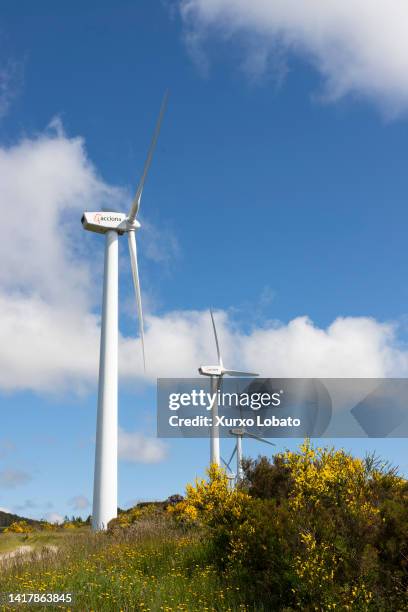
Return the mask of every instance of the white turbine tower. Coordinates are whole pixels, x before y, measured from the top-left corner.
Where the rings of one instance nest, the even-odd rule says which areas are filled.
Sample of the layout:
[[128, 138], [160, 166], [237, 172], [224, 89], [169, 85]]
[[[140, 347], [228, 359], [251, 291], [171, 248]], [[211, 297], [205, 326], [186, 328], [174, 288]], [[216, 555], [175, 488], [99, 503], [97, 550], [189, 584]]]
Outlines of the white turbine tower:
[[[218, 361], [218, 365], [212, 366], [200, 366], [197, 371], [202, 375], [211, 377], [211, 394], [217, 399], [223, 375], [227, 375], [235, 377], [253, 377], [258, 376], [258, 374], [227, 369], [224, 367], [219, 345], [216, 327], [212, 310], [210, 312], [215, 339]], [[220, 467], [220, 457], [219, 426], [217, 425], [218, 407], [218, 400], [213, 402], [211, 413], [212, 423], [210, 434], [210, 465], [215, 464]]]
[[139, 210], [144, 185], [151, 162], [167, 101], [167, 92], [164, 97], [155, 130], [138, 187], [128, 215], [115, 212], [85, 212], [81, 218], [84, 229], [105, 235], [105, 248], [103, 294], [101, 330], [97, 419], [94, 482], [92, 524], [94, 530], [106, 529], [109, 521], [117, 516], [117, 494], [118, 394], [118, 236], [127, 233], [133, 280], [137, 304], [144, 369], [146, 369], [145, 358], [143, 319], [140, 287], [137, 261], [136, 232], [141, 226], [136, 218]]

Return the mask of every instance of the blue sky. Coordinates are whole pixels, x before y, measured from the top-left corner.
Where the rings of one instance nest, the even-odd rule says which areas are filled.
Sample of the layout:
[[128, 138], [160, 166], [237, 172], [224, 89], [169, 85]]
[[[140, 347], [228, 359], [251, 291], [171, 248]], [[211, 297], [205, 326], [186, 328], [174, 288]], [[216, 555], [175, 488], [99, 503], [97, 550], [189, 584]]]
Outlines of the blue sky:
[[[190, 376], [200, 363], [214, 360], [208, 307], [216, 309], [223, 347], [230, 366], [257, 368], [269, 376], [408, 376], [407, 325], [408, 283], [405, 278], [408, 176], [407, 70], [391, 45], [399, 40], [398, 52], [406, 58], [397, 20], [381, 1], [371, 16], [362, 11], [339, 16], [324, 7], [312, 28], [301, 1], [294, 18], [282, 13], [282, 4], [255, 1], [251, 12], [238, 0], [233, 11], [228, 0], [156, 2], [126, 0], [85, 4], [77, 2], [4, 2], [0, 25], [0, 206], [8, 222], [0, 253], [4, 266], [0, 276], [0, 506], [30, 516], [89, 514], [92, 491], [98, 338], [103, 239], [81, 230], [81, 209], [112, 202], [126, 211], [138, 180], [163, 93], [170, 88], [169, 106], [142, 202], [140, 245], [142, 287], [146, 312], [149, 378], [143, 377], [126, 243], [121, 245], [120, 281], [122, 353], [120, 415], [122, 448], [119, 469], [119, 505], [124, 506], [141, 499], [160, 499], [183, 489], [187, 481], [202, 473], [208, 459], [208, 441], [155, 441], [155, 376], [162, 375]], [[373, 448], [408, 474], [404, 440], [372, 441], [357, 439], [334, 441], [361, 455]], [[253, 455], [270, 450], [248, 441], [245, 451]], [[385, 24], [380, 34], [376, 33], [376, 18]], [[406, 9], [397, 1], [400, 18]]]

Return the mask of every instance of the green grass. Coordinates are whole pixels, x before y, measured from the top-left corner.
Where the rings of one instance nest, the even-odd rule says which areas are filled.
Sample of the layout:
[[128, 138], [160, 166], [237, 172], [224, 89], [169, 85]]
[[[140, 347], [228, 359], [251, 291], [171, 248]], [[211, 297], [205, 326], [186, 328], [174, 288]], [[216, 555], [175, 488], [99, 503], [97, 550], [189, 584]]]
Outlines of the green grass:
[[58, 546], [64, 541], [73, 534], [70, 532], [57, 531], [53, 532], [47, 532], [35, 531], [29, 534], [9, 533], [0, 533], [0, 554], [13, 551], [21, 546], [30, 546], [36, 549], [49, 545]]
[[[76, 602], [68, 609], [81, 611], [110, 612], [143, 610], [158, 611], [187, 610], [191, 612], [249, 610], [244, 604], [239, 590], [226, 582], [225, 578], [217, 572], [212, 564], [208, 544], [196, 533], [185, 533], [166, 520], [152, 520], [138, 523], [128, 529], [119, 529], [110, 534], [94, 534], [89, 531], [62, 533], [55, 540], [45, 542], [43, 533], [30, 535], [23, 543], [33, 543], [36, 547], [36, 552], [3, 568], [0, 577], [0, 592], [64, 592], [73, 594]], [[41, 546], [44, 542], [58, 545], [58, 553], [41, 552]], [[61, 608], [24, 605], [24, 610], [49, 610]], [[16, 609], [0, 606], [1, 610]]]
[[0, 554], [12, 551], [13, 550], [24, 544], [24, 540], [25, 534], [7, 534], [9, 533], [3, 534], [3, 532], [0, 536]]

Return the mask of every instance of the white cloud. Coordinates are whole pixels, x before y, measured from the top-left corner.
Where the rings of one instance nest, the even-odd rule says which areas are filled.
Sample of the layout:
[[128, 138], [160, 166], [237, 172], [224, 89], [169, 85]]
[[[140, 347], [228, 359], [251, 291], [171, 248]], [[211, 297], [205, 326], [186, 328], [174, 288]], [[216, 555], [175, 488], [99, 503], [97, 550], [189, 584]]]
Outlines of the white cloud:
[[9, 391], [21, 389], [55, 392], [69, 388], [79, 391], [96, 379], [97, 373], [98, 345], [99, 341], [98, 319], [74, 302], [59, 306], [46, 301], [35, 295], [0, 294], [0, 388]]
[[[84, 208], [96, 208], [113, 199], [126, 210], [123, 191], [103, 182], [88, 159], [82, 139], [66, 137], [57, 119], [51, 131], [0, 150], [0, 208], [9, 226], [0, 243], [0, 389], [4, 391], [25, 390], [54, 393], [68, 390], [78, 392], [94, 388], [98, 371], [99, 317], [93, 313], [94, 305], [99, 310], [102, 252], [102, 243], [81, 228], [80, 215]], [[237, 329], [228, 313], [219, 311], [217, 319], [225, 362], [231, 367], [255, 369], [266, 376], [403, 376], [408, 374], [408, 351], [399, 345], [397, 326], [367, 318], [339, 318], [326, 328], [318, 328], [305, 316], [286, 323], [275, 323], [256, 327], [247, 335]], [[196, 376], [199, 364], [214, 362], [216, 356], [208, 311], [178, 311], [156, 316], [146, 310], [146, 347], [149, 381], [154, 381], [157, 376]], [[121, 336], [119, 358], [121, 377], [128, 380], [144, 379], [139, 338]], [[164, 450], [157, 446], [151, 455], [147, 441], [135, 439], [144, 448], [141, 457], [157, 457]], [[122, 439], [125, 456], [133, 457], [132, 438]]]
[[25, 139], [9, 148], [0, 148], [0, 203], [2, 216], [7, 219], [7, 228], [0, 242], [0, 375], [0, 387], [6, 390], [27, 389], [56, 391], [68, 385], [80, 386], [89, 382], [97, 373], [98, 331], [98, 318], [92, 314], [95, 280], [100, 267], [91, 267], [92, 257], [86, 257], [89, 242], [80, 224], [80, 217], [83, 210], [123, 201], [124, 192], [103, 182], [87, 158], [83, 142], [80, 138], [69, 138], [64, 135], [60, 121], [55, 119], [46, 133], [31, 139]]
[[381, 323], [367, 317], [339, 317], [325, 329], [316, 327], [308, 317], [298, 317], [286, 325], [278, 325], [255, 331], [249, 338], [243, 339], [245, 347], [245, 366], [255, 367], [264, 375], [274, 372], [274, 376], [301, 377], [369, 377], [404, 376], [408, 374], [408, 353], [396, 346], [396, 327], [391, 324]]
[[55, 512], [51, 512], [47, 514], [46, 515], [46, 519], [49, 523], [56, 524], [54, 523], [61, 524], [64, 522], [64, 517], [61, 515]]
[[179, 7], [184, 24], [186, 41], [195, 58], [202, 64], [206, 39], [212, 34], [228, 41], [239, 38], [240, 47], [245, 49], [241, 62], [244, 68], [254, 73], [264, 70], [272, 63], [282, 65], [282, 52], [299, 56], [314, 66], [323, 77], [325, 98], [334, 100], [351, 93], [379, 102], [390, 113], [405, 111], [408, 106], [408, 37], [406, 33], [406, 25], [408, 21], [408, 3], [404, 0], [355, 0], [351, 3], [332, 0], [250, 0], [179, 0]]
[[0, 242], [0, 256], [3, 263], [0, 269], [0, 287], [3, 292], [35, 296], [52, 304], [89, 304], [92, 287], [92, 270], [86, 258], [79, 262], [77, 257], [85, 241], [80, 223], [81, 212], [85, 209], [120, 202], [123, 197], [123, 191], [109, 186], [100, 179], [86, 155], [82, 138], [69, 139], [63, 134], [60, 122], [53, 120], [51, 131], [32, 139], [25, 139], [13, 147], [0, 149], [0, 197], [2, 204], [2, 213], [7, 219], [7, 228]]
[[0, 507], [0, 511], [3, 512], [7, 513], [11, 513], [10, 509], [9, 509], [5, 507]]
[[[42, 392], [74, 391], [80, 393], [96, 383], [98, 368], [99, 334], [99, 316], [93, 315], [93, 306], [99, 312], [103, 257], [103, 242], [95, 240], [95, 236], [83, 231], [80, 221], [82, 211], [107, 206], [126, 210], [129, 202], [125, 190], [105, 184], [88, 159], [82, 138], [68, 138], [64, 133], [61, 122], [58, 118], [53, 120], [45, 133], [30, 139], [25, 139], [11, 147], [0, 149], [0, 212], [7, 221], [7, 228], [0, 242], [0, 388], [7, 391], [26, 389]], [[144, 244], [148, 256], [157, 261], [167, 262], [177, 251], [177, 245], [169, 233], [160, 250], [153, 250], [150, 234], [155, 234], [155, 227], [150, 223], [145, 221], [147, 238]], [[122, 343], [138, 350], [134, 343], [123, 338]], [[134, 375], [134, 371], [125, 366], [124, 375]]]
[[79, 495], [74, 497], [67, 503], [76, 510], [82, 510], [89, 507], [90, 506], [90, 502], [87, 497], [86, 497], [82, 495]]
[[[226, 312], [219, 311], [216, 317], [224, 363], [232, 368], [243, 368], [258, 371], [262, 376], [291, 377], [369, 377], [408, 376], [408, 351], [398, 343], [397, 325], [390, 323], [382, 323], [367, 317], [339, 317], [326, 328], [319, 328], [306, 316], [299, 317], [286, 324], [275, 322], [256, 328], [247, 334], [238, 331]], [[217, 360], [209, 313], [205, 311], [185, 311], [169, 313], [160, 317], [149, 316], [146, 337], [147, 355], [151, 376], [183, 377], [196, 376], [198, 365], [211, 364]], [[121, 349], [121, 367], [123, 375], [129, 376], [132, 370], [142, 376], [138, 341], [123, 338]]]
[[31, 480], [31, 476], [24, 471], [10, 468], [0, 471], [0, 487], [5, 488], [14, 488], [20, 485], [24, 485]]
[[164, 443], [156, 438], [145, 436], [139, 432], [127, 432], [119, 427], [118, 440], [118, 455], [121, 460], [136, 463], [159, 463], [166, 457], [166, 447]]

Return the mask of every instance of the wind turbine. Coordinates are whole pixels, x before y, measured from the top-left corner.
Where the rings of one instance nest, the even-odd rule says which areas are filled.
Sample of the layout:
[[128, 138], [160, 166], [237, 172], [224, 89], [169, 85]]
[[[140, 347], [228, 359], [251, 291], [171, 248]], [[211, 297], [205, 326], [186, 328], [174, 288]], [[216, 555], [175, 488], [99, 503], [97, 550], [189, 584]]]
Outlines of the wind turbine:
[[218, 364], [213, 366], [207, 365], [198, 367], [199, 374], [211, 377], [211, 392], [216, 399], [213, 403], [211, 413], [212, 423], [210, 433], [210, 464], [220, 466], [219, 426], [217, 425], [218, 407], [218, 392], [220, 388], [222, 379], [224, 375], [236, 377], [253, 377], [258, 376], [258, 374], [227, 369], [224, 367], [220, 349], [216, 327], [212, 310], [210, 312], [217, 351]]
[[[227, 469], [227, 473], [230, 479], [235, 479], [235, 484], [237, 484], [243, 479], [242, 460], [242, 440], [245, 436], [273, 446], [277, 446], [268, 440], [250, 432], [244, 428], [233, 428], [228, 432], [236, 438], [236, 442], [232, 453], [227, 463], [221, 456], [221, 459]], [[235, 455], [237, 456], [236, 465], [236, 470], [235, 475], [231, 469], [231, 462]], [[237, 402], [239, 406], [240, 416], [241, 420], [243, 417], [243, 413], [241, 404]], [[239, 397], [239, 389], [237, 384], [237, 397]]]
[[144, 369], [146, 371], [142, 306], [137, 259], [136, 232], [141, 226], [137, 218], [144, 186], [158, 137], [169, 94], [165, 93], [153, 136], [139, 184], [128, 215], [112, 211], [85, 212], [81, 219], [84, 229], [105, 235], [104, 275], [100, 349], [98, 397], [92, 525], [93, 530], [102, 530], [107, 528], [109, 521], [117, 516], [117, 489], [118, 399], [118, 237], [127, 233], [133, 281], [137, 305]]
[[277, 446], [268, 440], [250, 432], [243, 428], [235, 428], [230, 430], [230, 434], [236, 437], [236, 443], [233, 451], [228, 462], [226, 462], [222, 459], [223, 463], [230, 472], [232, 471], [230, 466], [232, 460], [236, 454], [237, 458], [236, 471], [235, 481], [237, 485], [243, 478], [242, 461], [242, 441], [243, 437], [247, 437], [252, 438], [264, 443], [274, 446]]

